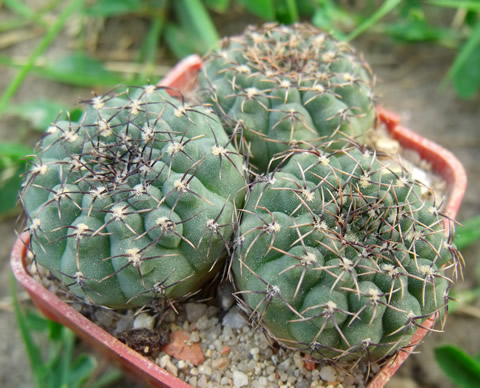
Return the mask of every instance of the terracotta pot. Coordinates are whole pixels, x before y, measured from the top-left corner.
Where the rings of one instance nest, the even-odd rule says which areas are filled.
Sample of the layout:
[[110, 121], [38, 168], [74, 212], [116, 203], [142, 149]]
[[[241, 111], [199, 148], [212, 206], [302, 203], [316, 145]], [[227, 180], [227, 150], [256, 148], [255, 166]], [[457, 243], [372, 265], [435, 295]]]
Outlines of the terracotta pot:
[[[118, 362], [128, 372], [134, 375], [141, 381], [156, 387], [191, 387], [171, 374], [121, 342], [71, 307], [45, 288], [30, 276], [26, 269], [25, 264], [27, 249], [28, 235], [24, 234], [16, 241], [11, 254], [11, 265], [15, 276], [21, 285], [27, 290], [36, 306], [45, 316], [70, 328], [80, 337], [105, 356]], [[449, 190], [446, 212], [449, 217], [455, 218], [466, 188], [466, 175], [463, 167], [455, 156], [440, 146], [422, 137], [416, 133], [400, 125], [398, 116], [382, 108], [378, 108], [379, 119], [384, 122], [392, 137], [398, 140], [402, 147], [417, 151], [421, 157], [431, 163], [433, 170], [447, 182]], [[170, 87], [169, 92], [174, 95], [180, 90], [184, 92], [194, 86], [196, 76], [201, 66], [201, 59], [197, 56], [191, 56], [179, 63], [158, 85]], [[407, 351], [403, 351], [386, 364], [370, 382], [368, 388], [382, 388], [422, 339], [433, 324], [433, 319], [424, 323], [425, 329], [419, 328], [412, 339], [411, 344]]]

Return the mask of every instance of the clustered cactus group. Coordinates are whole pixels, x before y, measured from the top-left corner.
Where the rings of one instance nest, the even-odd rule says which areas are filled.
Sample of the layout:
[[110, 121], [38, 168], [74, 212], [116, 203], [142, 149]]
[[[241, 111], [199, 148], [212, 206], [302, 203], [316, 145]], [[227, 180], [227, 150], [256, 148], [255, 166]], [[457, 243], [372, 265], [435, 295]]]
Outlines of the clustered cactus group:
[[90, 99], [80, 122], [58, 121], [49, 128], [26, 176], [21, 196], [36, 262], [48, 269], [87, 302], [119, 309], [143, 306], [155, 298], [182, 299], [196, 293], [227, 265], [239, 304], [252, 321], [282, 345], [311, 353], [315, 357], [340, 361], [379, 360], [407, 346], [413, 333], [427, 318], [443, 316], [451, 283], [447, 273], [457, 269], [458, 253], [451, 241], [452, 234], [439, 204], [424, 196], [421, 185], [403, 168], [392, 168], [365, 144], [369, 130], [375, 126], [373, 77], [369, 68], [348, 45], [307, 25], [266, 25], [260, 28], [249, 27], [243, 35], [223, 40], [220, 50], [206, 56], [195, 98], [199, 103], [171, 98], [164, 88], [150, 85]]

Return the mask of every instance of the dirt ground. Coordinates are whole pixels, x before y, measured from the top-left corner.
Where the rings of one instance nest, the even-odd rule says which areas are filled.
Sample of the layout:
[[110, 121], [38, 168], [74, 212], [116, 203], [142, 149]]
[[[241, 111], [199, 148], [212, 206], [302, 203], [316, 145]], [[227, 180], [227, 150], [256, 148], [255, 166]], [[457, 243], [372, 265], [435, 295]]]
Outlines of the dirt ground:
[[[383, 106], [398, 113], [402, 119], [402, 123], [449, 149], [456, 154], [465, 167], [470, 182], [458, 216], [459, 222], [480, 213], [480, 202], [478, 194], [480, 190], [480, 97], [467, 101], [458, 99], [450, 87], [439, 89], [439, 85], [451, 63], [453, 52], [428, 44], [405, 46], [392, 45], [387, 39], [371, 41], [361, 37], [355, 44], [365, 55], [378, 77], [377, 93]], [[388, 384], [386, 388], [446, 388], [453, 387], [444, 378], [433, 359], [433, 347], [443, 343], [452, 343], [460, 346], [471, 354], [480, 353], [480, 334], [477, 329], [480, 319], [465, 314], [449, 316], [444, 334], [430, 335], [418, 349], [419, 353], [410, 357], [397, 374]], [[10, 278], [9, 253], [15, 238], [15, 216], [0, 219], [0, 235], [2, 239], [0, 246], [0, 387], [28, 387], [33, 385], [30, 369], [9, 302], [8, 286]], [[29, 76], [13, 99], [13, 103], [40, 98], [51, 98], [73, 105], [80, 99], [90, 95], [90, 91], [49, 82], [34, 76]], [[24, 131], [27, 124], [6, 116], [0, 120], [0, 142], [21, 140], [31, 145], [36, 137]], [[458, 283], [457, 288], [473, 287], [476, 283], [474, 270], [480, 249], [480, 243], [463, 252], [467, 263], [466, 280]], [[26, 42], [3, 51], [3, 55], [21, 55], [35, 47], [33, 42]], [[0, 68], [0, 93], [2, 93], [14, 73], [11, 69]], [[53, 59], [66, 48], [65, 41], [59, 39], [47, 53], [47, 57]], [[133, 382], [127, 380], [114, 386], [129, 387], [137, 386]], [[242, 31], [243, 26], [238, 25], [229, 28], [230, 32]], [[20, 290], [21, 297], [26, 295]]]

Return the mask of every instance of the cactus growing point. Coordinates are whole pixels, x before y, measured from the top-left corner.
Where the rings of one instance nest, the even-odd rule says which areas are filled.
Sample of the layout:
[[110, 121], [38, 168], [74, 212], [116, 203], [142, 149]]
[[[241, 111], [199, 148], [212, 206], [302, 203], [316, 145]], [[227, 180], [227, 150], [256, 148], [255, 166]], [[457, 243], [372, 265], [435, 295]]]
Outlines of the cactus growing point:
[[243, 160], [234, 150], [217, 117], [206, 108], [173, 99], [162, 88], [149, 85], [116, 94], [97, 96], [86, 102], [86, 111], [79, 122], [58, 121], [49, 128], [39, 147], [39, 151], [26, 177], [21, 197], [27, 217], [27, 225], [36, 262], [50, 270], [76, 294], [93, 303], [119, 309], [147, 304], [153, 297], [180, 298], [196, 292], [208, 279], [212, 278], [229, 250], [228, 241], [232, 233], [232, 215], [234, 207], [242, 205], [244, 185]]
[[373, 85], [374, 80], [369, 67], [346, 42], [341, 42], [329, 35], [305, 24], [286, 26], [267, 24], [260, 28], [250, 27], [241, 35], [224, 39], [221, 43], [221, 49], [206, 55], [200, 78], [201, 93], [225, 122], [230, 131], [237, 135], [237, 145], [241, 153], [249, 156], [250, 161], [260, 172], [264, 172], [276, 154], [292, 147], [324, 144], [328, 140], [333, 140], [339, 149], [345, 143], [340, 140], [348, 139], [363, 143], [366, 139], [366, 132], [373, 127], [375, 118]]

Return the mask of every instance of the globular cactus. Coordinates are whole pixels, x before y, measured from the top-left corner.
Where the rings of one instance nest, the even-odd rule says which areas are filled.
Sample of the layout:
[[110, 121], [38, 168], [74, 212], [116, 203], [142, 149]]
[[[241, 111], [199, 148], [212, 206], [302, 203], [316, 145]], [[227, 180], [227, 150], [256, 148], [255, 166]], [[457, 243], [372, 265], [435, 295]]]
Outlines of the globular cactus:
[[438, 204], [424, 197], [420, 184], [413, 181], [406, 170], [390, 171], [372, 152], [357, 146], [350, 146], [328, 154], [318, 149], [291, 151], [274, 171], [258, 178], [251, 186], [238, 230], [232, 268], [240, 303], [254, 321], [283, 346], [309, 351], [316, 357], [350, 361], [364, 357], [368, 360], [376, 360], [392, 354], [408, 344], [414, 331], [429, 317], [442, 315], [447, 303], [447, 291], [451, 283], [445, 269], [456, 270], [459, 256], [446, 231], [445, 218], [441, 215]]
[[86, 102], [86, 111], [79, 122], [59, 121], [51, 126], [39, 146], [39, 151], [26, 177], [21, 197], [27, 216], [27, 225], [36, 262], [45, 267], [69, 286], [73, 293], [93, 303], [119, 309], [147, 304], [153, 297], [180, 298], [195, 292], [208, 280], [214, 276], [228, 252], [228, 242], [232, 234], [232, 216], [235, 207], [242, 205], [244, 198], [242, 191], [245, 187], [243, 158], [235, 153], [217, 116], [203, 106], [192, 106], [172, 98], [161, 88], [150, 85], [111, 95], [97, 96]]
[[222, 40], [220, 51], [211, 52], [204, 59], [203, 70], [199, 76], [200, 90], [205, 101], [212, 103], [214, 109], [226, 123], [231, 132], [237, 135], [237, 145], [241, 153], [249, 156], [250, 163], [263, 173], [276, 154], [290, 148], [307, 144], [320, 145], [333, 139], [338, 149], [345, 144], [340, 139], [353, 139], [361, 143], [365, 142], [368, 130], [372, 128], [375, 120], [373, 87], [374, 81], [368, 66], [347, 43], [341, 42], [309, 25], [297, 24], [290, 27], [272, 24], [267, 24], [260, 28], [248, 27], [244, 34]]

